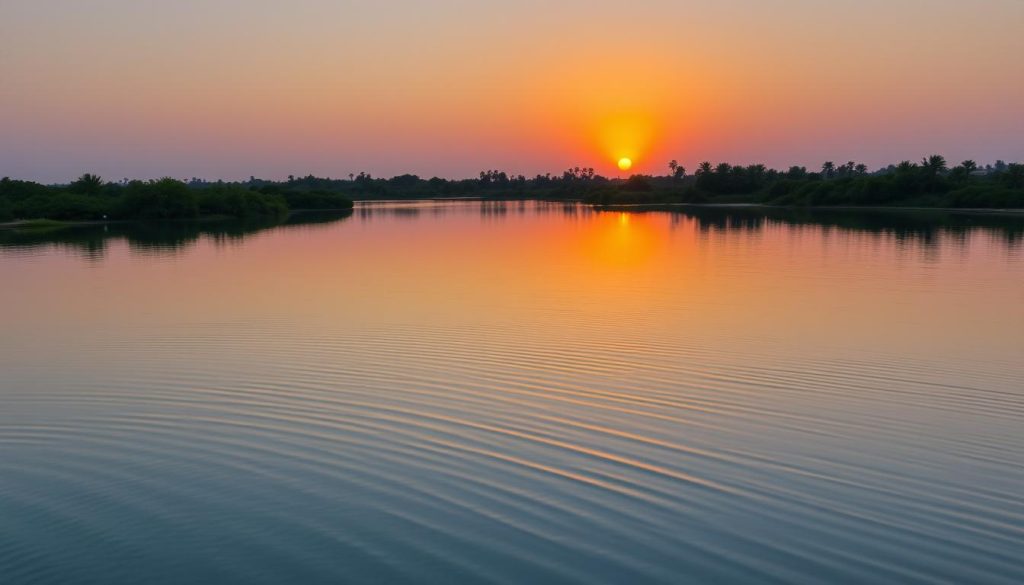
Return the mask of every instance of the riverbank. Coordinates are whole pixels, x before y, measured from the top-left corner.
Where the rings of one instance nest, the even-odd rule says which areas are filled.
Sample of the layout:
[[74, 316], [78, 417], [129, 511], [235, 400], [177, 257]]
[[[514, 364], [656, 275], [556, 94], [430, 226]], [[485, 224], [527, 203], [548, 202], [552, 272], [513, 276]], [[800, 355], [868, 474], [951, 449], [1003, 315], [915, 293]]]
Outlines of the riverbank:
[[797, 211], [801, 210], [818, 211], [853, 211], [884, 212], [936, 212], [958, 214], [1002, 215], [1024, 217], [1024, 208], [999, 209], [995, 208], [960, 208], [938, 207], [898, 206], [810, 206], [776, 205], [757, 203], [652, 203], [650, 204], [627, 204], [593, 205], [598, 209], [612, 211], [670, 211], [688, 208], [705, 209], [753, 209]]
[[[151, 219], [121, 219], [75, 220], [33, 219], [0, 222], [0, 229], [39, 230], [54, 230], [67, 228], [130, 224], [137, 223], [198, 223], [231, 222], [246, 219], [229, 215], [219, 214], [198, 216], [193, 218], [172, 218], [155, 220]], [[321, 214], [340, 214], [351, 212], [353, 208], [325, 208], [323, 209], [301, 209], [291, 210], [286, 213], [280, 223], [285, 223], [302, 215]], [[258, 216], [250, 219], [262, 219]]]

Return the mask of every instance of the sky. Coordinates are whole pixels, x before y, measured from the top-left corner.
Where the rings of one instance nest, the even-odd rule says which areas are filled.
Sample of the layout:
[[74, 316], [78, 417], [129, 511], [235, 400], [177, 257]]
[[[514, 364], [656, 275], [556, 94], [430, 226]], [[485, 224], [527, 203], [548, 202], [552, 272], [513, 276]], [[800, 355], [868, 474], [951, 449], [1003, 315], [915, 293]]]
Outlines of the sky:
[[1024, 161], [1024, 0], [842, 0], [592, 1], [378, 0], [3, 0], [0, 4], [0, 176], [61, 183], [89, 171], [107, 178], [283, 178], [290, 174], [342, 177], [363, 171], [382, 177], [404, 173], [459, 178], [490, 168], [531, 175], [583, 165], [612, 176], [619, 157], [633, 158], [636, 172], [664, 174], [671, 158], [691, 169], [700, 161], [819, 167], [824, 160], [864, 162], [873, 168], [938, 152], [951, 160]]

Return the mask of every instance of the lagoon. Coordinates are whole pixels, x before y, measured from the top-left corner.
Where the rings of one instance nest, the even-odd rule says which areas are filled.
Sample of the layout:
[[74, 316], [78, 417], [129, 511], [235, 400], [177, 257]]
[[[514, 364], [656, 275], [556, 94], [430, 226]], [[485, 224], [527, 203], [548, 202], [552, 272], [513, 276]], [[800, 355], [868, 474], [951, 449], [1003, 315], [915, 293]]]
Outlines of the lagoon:
[[999, 215], [701, 208], [599, 210], [574, 203], [426, 201], [358, 203], [351, 214], [298, 218], [286, 224], [110, 224], [39, 233], [0, 232], [0, 574], [4, 583], [455, 583], [1021, 583], [1024, 574], [1024, 217]]

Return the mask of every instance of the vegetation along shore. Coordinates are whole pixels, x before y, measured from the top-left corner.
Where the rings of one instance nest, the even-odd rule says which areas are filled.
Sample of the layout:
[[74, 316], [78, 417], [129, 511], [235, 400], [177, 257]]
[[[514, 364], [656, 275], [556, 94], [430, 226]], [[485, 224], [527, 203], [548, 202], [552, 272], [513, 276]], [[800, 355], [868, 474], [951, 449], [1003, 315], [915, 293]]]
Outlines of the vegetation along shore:
[[88, 173], [68, 185], [47, 185], [7, 178], [0, 179], [0, 222], [41, 219], [79, 221], [189, 219], [205, 216], [253, 217], [286, 215], [290, 209], [351, 209], [354, 200], [474, 197], [497, 199], [579, 200], [598, 205], [669, 203], [756, 203], [786, 206], [876, 206], [1024, 209], [1024, 164], [998, 162], [983, 166], [969, 160], [950, 167], [943, 156], [931, 155], [917, 163], [905, 161], [871, 172], [864, 164], [825, 162], [818, 171], [796, 166], [780, 172], [760, 164], [744, 165], [701, 163], [692, 174], [672, 160], [664, 176], [634, 175], [625, 179], [600, 176], [591, 168], [575, 167], [555, 176], [548, 174], [530, 178], [495, 170], [485, 171], [470, 179], [423, 178], [409, 174], [383, 179], [363, 173], [340, 179], [292, 176], [282, 182], [254, 178], [234, 182], [176, 179], [107, 181]]

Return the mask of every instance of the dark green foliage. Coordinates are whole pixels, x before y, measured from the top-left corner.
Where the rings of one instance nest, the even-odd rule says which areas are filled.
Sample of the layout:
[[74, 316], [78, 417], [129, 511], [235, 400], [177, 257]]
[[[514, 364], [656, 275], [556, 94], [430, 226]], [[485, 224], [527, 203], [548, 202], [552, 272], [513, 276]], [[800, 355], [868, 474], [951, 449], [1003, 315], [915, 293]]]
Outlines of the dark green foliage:
[[104, 183], [100, 176], [86, 173], [68, 186], [68, 190], [72, 193], [86, 195], [99, 195], [103, 189]]
[[632, 175], [621, 187], [622, 190], [628, 192], [648, 192], [652, 191], [652, 187], [650, 179], [648, 177], [641, 175]]
[[[790, 167], [785, 173], [762, 166], [701, 163], [693, 177], [682, 182], [674, 175], [646, 178], [652, 190], [642, 197], [637, 196], [631, 179], [587, 196], [585, 200], [601, 204], [623, 204], [673, 202], [678, 203], [763, 203], [794, 206], [889, 206], [1022, 208], [1021, 196], [1024, 191], [1024, 165], [1000, 163], [982, 172], [974, 161], [968, 160], [949, 170], [944, 156], [932, 155], [916, 163], [905, 161], [870, 175], [866, 166], [852, 161], [842, 164], [827, 162], [822, 165], [821, 172], [811, 173], [804, 167]], [[668, 167], [672, 171], [679, 166], [673, 161]]]
[[668, 164], [668, 176], [635, 175], [626, 180], [603, 178], [593, 168], [573, 167], [558, 175], [537, 175], [532, 178], [489, 169], [470, 179], [452, 180], [435, 177], [426, 180], [410, 173], [380, 180], [366, 173], [350, 174], [347, 180], [309, 176], [277, 182], [251, 178], [240, 183], [210, 182], [194, 179], [187, 183], [170, 178], [145, 182], [104, 183], [100, 177], [87, 173], [67, 186], [48, 186], [5, 178], [0, 181], [0, 221], [48, 218], [58, 220], [137, 219], [187, 219], [202, 216], [227, 216], [241, 218], [280, 218], [295, 210], [351, 210], [354, 200], [452, 198], [574, 200], [602, 205], [676, 203], [761, 203], [791, 206], [878, 206], [1024, 208], [1024, 165], [999, 161], [983, 168], [969, 159], [949, 169], [944, 157], [934, 154], [916, 163], [905, 161], [870, 174], [864, 164], [826, 162], [819, 172], [809, 172], [806, 167], [794, 166], [781, 172], [759, 164], [747, 165], [701, 163], [691, 177], [675, 160]]
[[764, 165], [734, 166], [727, 163], [722, 163], [712, 169], [709, 163], [704, 163], [698, 171], [696, 183], [697, 188], [704, 192], [717, 195], [751, 193], [764, 188], [772, 181], [777, 180], [779, 173], [773, 170], [769, 171]]
[[949, 193], [941, 205], [948, 207], [961, 208], [1024, 208], [1024, 189], [1012, 189], [997, 185], [993, 186], [972, 185]]
[[237, 185], [219, 184], [212, 187], [196, 191], [199, 213], [203, 215], [222, 215], [242, 218], [260, 216], [283, 216], [287, 214], [289, 206], [285, 199], [282, 195], [251, 190]]
[[36, 195], [46, 195], [50, 193], [51, 189], [40, 184], [28, 181], [13, 180], [4, 176], [0, 181], [0, 199], [5, 199], [11, 202], [16, 202], [24, 200]]
[[414, 187], [418, 185], [421, 179], [418, 176], [410, 174], [406, 174], [397, 176], [390, 179], [387, 182], [389, 186], [398, 189], [406, 189]]
[[171, 178], [165, 178], [160, 180], [147, 182], [133, 181], [124, 188], [124, 192], [117, 209], [117, 216], [125, 218], [154, 219], [183, 219], [199, 217], [199, 199], [195, 192], [184, 183]]
[[351, 209], [352, 200], [338, 193], [323, 191], [286, 191], [277, 186], [269, 185], [258, 190], [238, 184], [218, 183], [198, 187], [170, 178], [153, 181], [134, 181], [123, 184], [104, 184], [98, 176], [87, 174], [66, 187], [48, 186], [5, 178], [0, 181], [0, 221], [43, 218], [67, 220], [134, 219], [189, 219], [202, 215], [243, 217], [285, 217], [290, 207], [308, 209]]
[[17, 218], [28, 219], [45, 218], [59, 220], [91, 220], [100, 219], [111, 212], [111, 202], [94, 196], [63, 192], [58, 192], [53, 194], [43, 195], [35, 195], [14, 205], [14, 214]]
[[1007, 165], [1006, 169], [1001, 176], [1002, 181], [1006, 187], [1013, 189], [1020, 189], [1024, 188], [1024, 165], [1017, 163], [1012, 163]]
[[1022, 206], [1021, 198], [1024, 190], [1012, 187], [1008, 171], [991, 178], [974, 179], [963, 165], [946, 173], [941, 157], [932, 157], [920, 166], [905, 162], [895, 167], [893, 172], [880, 175], [796, 184], [782, 181], [772, 185], [766, 190], [764, 199], [768, 202], [778, 204], [817, 206], [830, 205], [879, 206], [889, 205], [1004, 208]]
[[353, 207], [353, 201], [349, 198], [341, 194], [324, 190], [314, 190], [309, 192], [299, 191], [284, 191], [281, 195], [290, 209], [319, 210], [332, 210], [349, 209]]
[[49, 187], [30, 182], [13, 180], [5, 178], [0, 181], [0, 216], [3, 220], [18, 219], [35, 219], [44, 218], [66, 220], [81, 220], [98, 219], [110, 212], [112, 201], [108, 198], [99, 195], [99, 190], [87, 194]]

